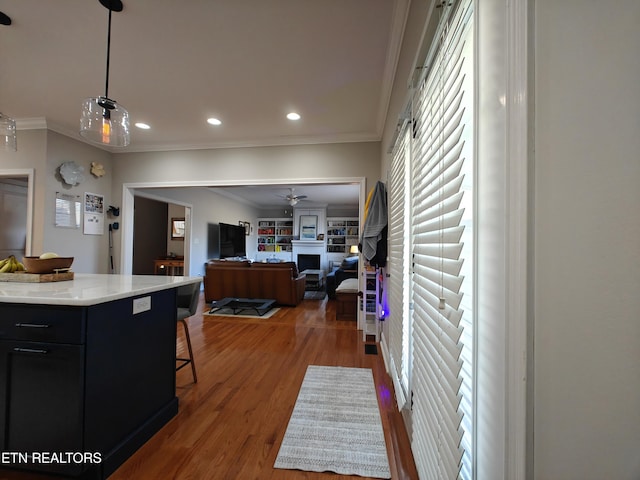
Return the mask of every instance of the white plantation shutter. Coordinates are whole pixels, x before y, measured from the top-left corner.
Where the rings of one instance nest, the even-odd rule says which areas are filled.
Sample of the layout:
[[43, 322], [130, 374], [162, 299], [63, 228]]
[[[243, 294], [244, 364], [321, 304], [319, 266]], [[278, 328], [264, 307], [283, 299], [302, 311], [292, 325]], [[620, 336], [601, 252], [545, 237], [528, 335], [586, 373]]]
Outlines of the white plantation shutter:
[[402, 410], [408, 398], [409, 388], [409, 374], [410, 350], [409, 337], [410, 333], [408, 272], [409, 246], [408, 223], [410, 210], [409, 197], [409, 150], [410, 129], [404, 125], [397, 140], [391, 165], [390, 179], [388, 183], [389, 235], [389, 310], [388, 322], [389, 326], [389, 346], [392, 369], [392, 375], [398, 408]]
[[414, 307], [412, 319], [412, 386], [414, 402], [412, 416], [412, 447], [420, 477], [426, 479], [472, 478], [473, 350], [473, 325], [470, 301], [473, 285], [472, 233], [473, 125], [473, 84], [472, 9], [471, 0], [446, 2], [440, 7], [443, 21], [436, 49], [426, 65], [427, 76], [417, 86], [412, 105], [413, 136], [411, 166], [411, 228], [413, 241], [412, 262], [412, 300]]

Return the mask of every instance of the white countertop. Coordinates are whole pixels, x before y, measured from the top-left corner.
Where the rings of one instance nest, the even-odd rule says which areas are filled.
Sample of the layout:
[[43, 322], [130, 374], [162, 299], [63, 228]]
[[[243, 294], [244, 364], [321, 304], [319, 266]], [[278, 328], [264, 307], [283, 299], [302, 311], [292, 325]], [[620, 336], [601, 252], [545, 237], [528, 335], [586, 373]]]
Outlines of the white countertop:
[[86, 306], [98, 304], [149, 293], [202, 281], [200, 277], [142, 275], [84, 274], [75, 273], [74, 280], [56, 282], [38, 283], [0, 282], [0, 303], [19, 303], [76, 306]]

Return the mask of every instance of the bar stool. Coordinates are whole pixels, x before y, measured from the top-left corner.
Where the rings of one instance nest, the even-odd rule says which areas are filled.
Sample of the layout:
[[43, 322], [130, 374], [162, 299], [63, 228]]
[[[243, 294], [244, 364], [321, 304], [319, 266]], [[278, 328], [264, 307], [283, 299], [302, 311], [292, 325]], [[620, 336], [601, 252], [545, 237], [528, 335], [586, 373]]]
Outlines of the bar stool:
[[185, 319], [192, 316], [196, 313], [200, 292], [200, 286], [201, 282], [197, 282], [189, 285], [183, 286], [177, 288], [177, 321], [183, 325], [189, 356], [189, 358], [176, 358], [176, 361], [181, 363], [175, 367], [177, 371], [189, 364], [191, 365], [194, 383], [197, 383], [197, 378], [188, 325]]

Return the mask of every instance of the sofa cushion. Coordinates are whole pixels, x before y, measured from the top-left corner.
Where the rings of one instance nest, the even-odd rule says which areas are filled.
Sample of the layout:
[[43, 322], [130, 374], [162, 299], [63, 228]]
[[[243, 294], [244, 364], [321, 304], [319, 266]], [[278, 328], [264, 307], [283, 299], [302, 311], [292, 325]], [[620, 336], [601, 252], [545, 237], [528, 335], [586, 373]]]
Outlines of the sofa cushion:
[[256, 262], [252, 263], [252, 268], [283, 268], [292, 270], [292, 278], [297, 278], [299, 275], [296, 263], [292, 262], [283, 261], [278, 263], [262, 262]]
[[251, 263], [247, 260], [236, 260], [216, 259], [208, 260], [208, 264], [213, 265], [218, 265], [237, 268], [241, 268], [250, 267]]
[[344, 280], [340, 283], [336, 289], [336, 294], [341, 293], [351, 293], [358, 292], [358, 278], [349, 278]]
[[357, 256], [353, 256], [351, 257], [347, 257], [343, 259], [340, 267], [344, 270], [357, 270], [359, 257]]

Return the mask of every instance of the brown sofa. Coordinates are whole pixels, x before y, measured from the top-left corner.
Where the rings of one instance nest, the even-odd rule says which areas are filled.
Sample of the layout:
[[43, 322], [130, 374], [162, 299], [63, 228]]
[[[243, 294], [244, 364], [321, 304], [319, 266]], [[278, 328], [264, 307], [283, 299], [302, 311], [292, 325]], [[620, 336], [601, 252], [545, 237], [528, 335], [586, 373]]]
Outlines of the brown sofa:
[[204, 284], [205, 299], [207, 303], [229, 297], [244, 298], [275, 299], [277, 304], [293, 306], [298, 305], [304, 297], [306, 276], [298, 273], [295, 262], [267, 263], [214, 260], [207, 263], [205, 271]]

